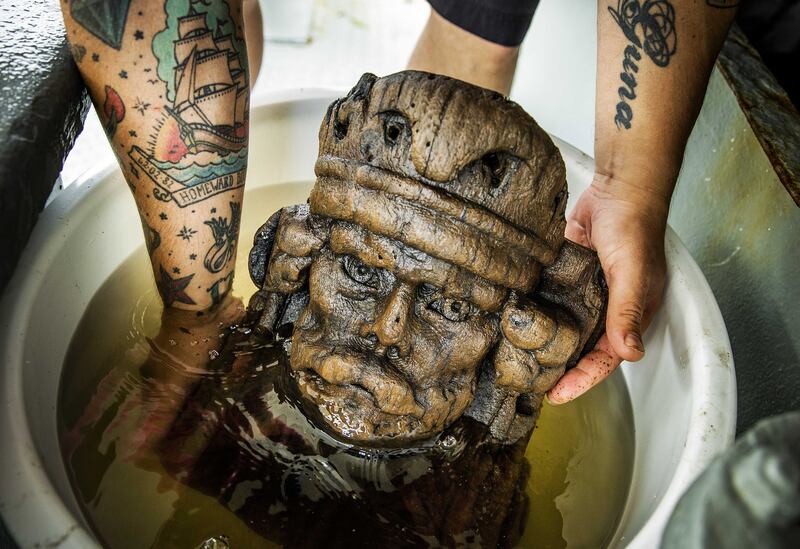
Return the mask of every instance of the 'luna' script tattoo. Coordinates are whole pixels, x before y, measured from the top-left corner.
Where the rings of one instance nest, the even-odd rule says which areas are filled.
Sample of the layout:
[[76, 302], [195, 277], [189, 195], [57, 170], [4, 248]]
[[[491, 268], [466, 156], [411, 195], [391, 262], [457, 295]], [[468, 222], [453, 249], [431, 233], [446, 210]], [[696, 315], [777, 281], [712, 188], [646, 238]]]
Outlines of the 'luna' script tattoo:
[[204, 257], [204, 265], [207, 270], [212, 273], [217, 273], [223, 270], [228, 263], [235, 255], [239, 229], [241, 208], [239, 203], [230, 202], [231, 214], [230, 222], [227, 218], [221, 217], [212, 218], [204, 222], [211, 229], [214, 241]]
[[[243, 40], [235, 34], [227, 3], [193, 0], [189, 2], [166, 2], [167, 27], [153, 36], [152, 51], [157, 63], [155, 72], [160, 80], [148, 79], [147, 83], [162, 82], [166, 85], [164, 96], [165, 104], [156, 106], [165, 114], [154, 127], [152, 144], [149, 150], [137, 145], [132, 146], [129, 152], [130, 159], [154, 182], [153, 197], [164, 202], [174, 201], [179, 207], [185, 207], [222, 193], [244, 186], [247, 155], [247, 132], [249, 113], [249, 89], [246, 52]], [[142, 115], [152, 106], [140, 100], [135, 107]]]
[[623, 62], [623, 72], [619, 74], [623, 85], [619, 87], [618, 92], [620, 99], [616, 106], [615, 122], [618, 128], [631, 129], [633, 112], [630, 102], [636, 98], [637, 75], [643, 51], [657, 67], [666, 67], [677, 49], [677, 35], [675, 29], [675, 10], [667, 0], [618, 0], [617, 8], [608, 7], [608, 11], [630, 42], [625, 48]]

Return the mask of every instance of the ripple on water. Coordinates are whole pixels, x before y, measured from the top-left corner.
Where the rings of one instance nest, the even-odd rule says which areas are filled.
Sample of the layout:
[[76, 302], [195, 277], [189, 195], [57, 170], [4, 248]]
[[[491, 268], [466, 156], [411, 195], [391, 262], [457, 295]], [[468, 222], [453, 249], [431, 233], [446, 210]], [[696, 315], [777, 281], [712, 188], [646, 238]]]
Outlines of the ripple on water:
[[[210, 539], [223, 540], [233, 548], [276, 546], [278, 538], [293, 546], [343, 546], [345, 526], [365, 535], [379, 527], [392, 534], [391, 543], [400, 546], [415, 539], [424, 546], [434, 538], [393, 529], [399, 522], [392, 509], [398, 497], [411, 497], [403, 488], [423, 478], [447, 460], [477, 459], [468, 429], [446, 434], [431, 448], [415, 451], [353, 451], [315, 429], [300, 411], [289, 390], [284, 391], [278, 354], [249, 371], [209, 371], [207, 352], [222, 328], [203, 333], [177, 332], [173, 338], [159, 335], [161, 312], [144, 248], [117, 269], [93, 298], [75, 334], [64, 364], [59, 397], [59, 427], [63, 457], [75, 492], [89, 522], [103, 543], [111, 548], [195, 547]], [[622, 512], [630, 481], [633, 453], [632, 414], [623, 378], [616, 375], [573, 404], [557, 407], [545, 406], [533, 437], [523, 455], [528, 466], [519, 470], [528, 504], [521, 518], [524, 527], [519, 547], [601, 547], [609, 542]], [[467, 493], [479, 470], [478, 466], [455, 473], [435, 492], [417, 492], [428, 503], [445, 493], [443, 507], [456, 505], [463, 499], [446, 495]], [[243, 219], [242, 242], [250, 242], [263, 212], [273, 210], [265, 191], [249, 192]], [[246, 254], [240, 254], [235, 292], [248, 296], [254, 290], [246, 276]], [[293, 527], [292, 522], [305, 524], [295, 539], [274, 533]], [[463, 532], [454, 542], [479, 544], [474, 532]], [[376, 524], [353, 524], [352, 517], [368, 515]], [[269, 188], [272, 197], [288, 190]], [[246, 362], [247, 353], [236, 359]]]

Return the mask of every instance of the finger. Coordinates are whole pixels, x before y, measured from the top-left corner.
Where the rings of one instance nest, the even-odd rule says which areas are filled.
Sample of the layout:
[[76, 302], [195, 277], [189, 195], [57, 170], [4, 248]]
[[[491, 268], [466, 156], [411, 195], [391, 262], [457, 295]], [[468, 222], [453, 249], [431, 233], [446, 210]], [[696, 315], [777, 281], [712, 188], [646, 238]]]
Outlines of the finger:
[[602, 381], [617, 369], [622, 361], [622, 358], [618, 356], [609, 342], [607, 336], [603, 334], [594, 349], [582, 358], [577, 365], [566, 373], [547, 394], [549, 402], [553, 404], [562, 404], [570, 401], [578, 397]]
[[568, 220], [565, 230], [565, 237], [573, 242], [580, 244], [586, 247], [591, 247], [591, 244], [589, 240], [588, 233], [585, 226], [576, 220], [572, 218]]
[[624, 360], [637, 361], [643, 357], [645, 352], [642, 340], [642, 320], [647, 299], [647, 276], [645, 272], [646, 262], [633, 258], [620, 267], [616, 265], [609, 269], [607, 276], [609, 292], [608, 309], [606, 317], [606, 332], [608, 340], [616, 354]]

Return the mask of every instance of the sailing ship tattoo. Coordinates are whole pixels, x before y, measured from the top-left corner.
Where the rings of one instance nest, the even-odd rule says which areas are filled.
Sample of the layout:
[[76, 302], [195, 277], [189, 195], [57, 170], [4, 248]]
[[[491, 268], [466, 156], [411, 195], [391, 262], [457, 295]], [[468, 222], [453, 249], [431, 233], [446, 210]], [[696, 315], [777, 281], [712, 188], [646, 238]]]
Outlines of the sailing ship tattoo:
[[240, 150], [246, 145], [247, 139], [240, 131], [244, 121], [248, 90], [247, 80], [230, 34], [222, 35], [218, 27], [214, 38], [206, 23], [206, 15], [192, 12], [188, 15], [179, 19], [178, 38], [174, 43], [175, 59], [179, 60], [175, 70], [176, 91], [173, 106], [164, 108], [179, 124], [182, 137], [190, 152], [203, 151], [226, 153]]
[[[173, 4], [167, 3], [168, 27], [153, 38], [153, 51], [158, 61], [157, 74], [166, 79], [168, 100], [163, 109], [167, 116], [156, 128], [153, 143], [163, 144], [158, 150], [145, 151], [137, 145], [131, 148], [129, 156], [155, 184], [152, 196], [166, 202], [173, 201], [180, 207], [185, 207], [222, 193], [244, 186], [247, 154], [249, 107], [249, 89], [246, 52], [243, 42], [233, 33], [226, 33], [221, 29], [229, 23], [200, 10], [206, 5], [190, 3], [188, 14], [168, 13]], [[208, 27], [211, 21], [216, 28]]]

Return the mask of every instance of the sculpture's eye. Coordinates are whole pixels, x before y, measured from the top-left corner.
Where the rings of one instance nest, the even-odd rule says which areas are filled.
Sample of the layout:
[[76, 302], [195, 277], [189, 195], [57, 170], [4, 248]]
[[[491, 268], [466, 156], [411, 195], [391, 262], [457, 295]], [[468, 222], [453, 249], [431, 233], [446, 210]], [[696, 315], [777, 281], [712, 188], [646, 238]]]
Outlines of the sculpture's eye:
[[418, 286], [417, 289], [418, 299], [427, 303], [428, 302], [436, 298], [439, 291], [439, 289], [431, 284], [423, 283]]
[[342, 260], [343, 269], [350, 278], [359, 283], [374, 288], [378, 288], [378, 270], [365, 264], [361, 260], [349, 255], [345, 255]]
[[338, 119], [338, 116], [334, 121], [333, 129], [336, 139], [340, 140], [346, 137], [349, 127], [349, 117], [345, 118], [343, 121]]
[[509, 164], [507, 155], [496, 152], [492, 152], [483, 156], [481, 160], [483, 164], [484, 170], [489, 178], [490, 186], [494, 188], [499, 187], [505, 177], [508, 165]]
[[433, 310], [453, 322], [463, 322], [469, 319], [475, 312], [475, 308], [473, 304], [467, 301], [461, 300], [456, 300], [442, 297], [431, 302], [428, 306], [429, 309]]
[[348, 132], [350, 121], [350, 114], [347, 112], [343, 119], [342, 117], [341, 107], [345, 100], [340, 98], [330, 105], [326, 116], [326, 120], [332, 118], [333, 122], [332, 127], [334, 136], [337, 140], [341, 140], [345, 138]]
[[383, 119], [384, 139], [385, 143], [390, 146], [396, 145], [397, 143], [406, 132], [407, 128], [407, 120], [401, 113], [393, 111], [389, 111], [381, 114]]

